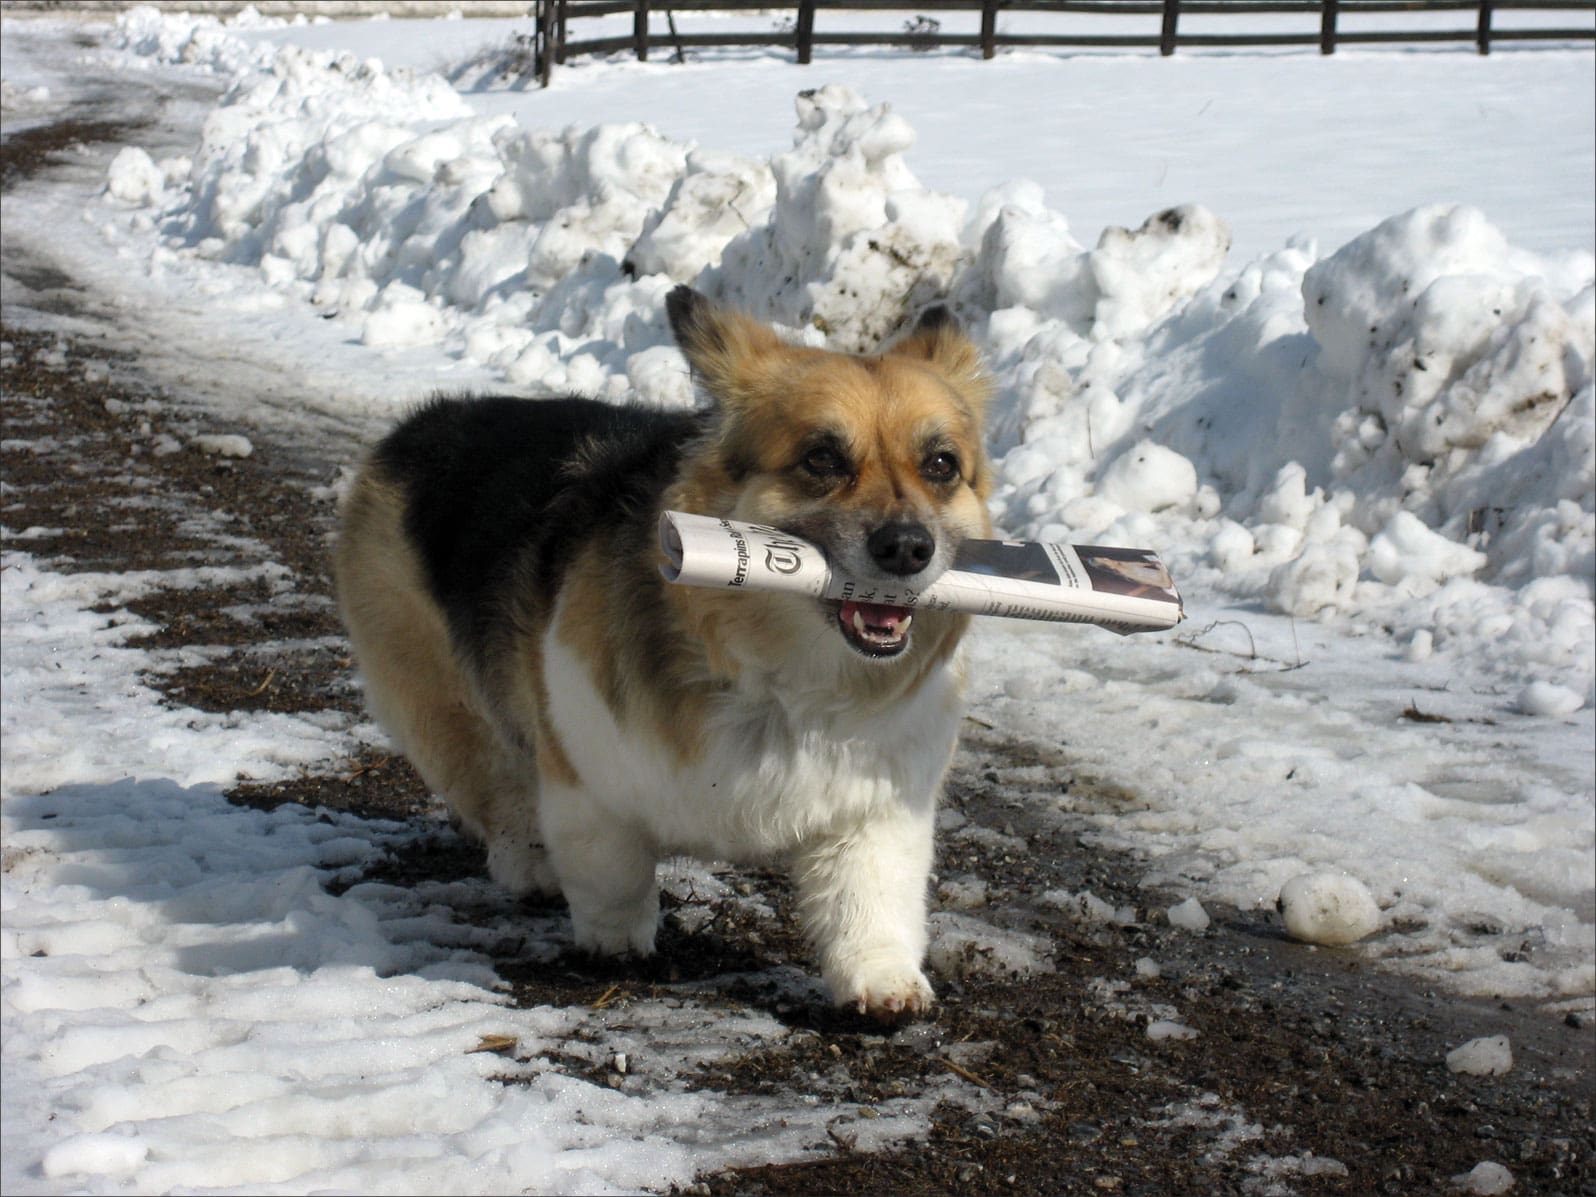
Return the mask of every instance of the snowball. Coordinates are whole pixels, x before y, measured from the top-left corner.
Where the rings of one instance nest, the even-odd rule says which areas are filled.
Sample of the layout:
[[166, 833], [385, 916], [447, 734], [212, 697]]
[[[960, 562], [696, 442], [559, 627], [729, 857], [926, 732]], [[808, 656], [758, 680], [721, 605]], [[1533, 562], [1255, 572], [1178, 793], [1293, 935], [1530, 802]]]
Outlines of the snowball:
[[1216, 567], [1225, 572], [1235, 572], [1250, 564], [1256, 548], [1254, 537], [1245, 527], [1235, 521], [1226, 519], [1219, 522], [1210, 539], [1209, 546], [1209, 555]]
[[1481, 1161], [1469, 1173], [1451, 1178], [1454, 1184], [1467, 1193], [1487, 1197], [1497, 1197], [1514, 1188], [1515, 1180], [1508, 1168], [1494, 1161]]
[[1449, 1071], [1474, 1076], [1490, 1076], [1507, 1074], [1513, 1066], [1513, 1058], [1509, 1039], [1504, 1034], [1473, 1039], [1447, 1053], [1446, 1064]]
[[209, 455], [233, 458], [247, 458], [253, 454], [253, 444], [243, 435], [213, 434], [200, 434], [191, 438], [189, 444], [193, 449]]
[[1167, 912], [1168, 921], [1172, 926], [1191, 931], [1198, 932], [1206, 930], [1210, 924], [1210, 917], [1196, 898], [1190, 898], [1169, 908]]
[[1097, 493], [1127, 510], [1153, 512], [1186, 505], [1192, 501], [1198, 489], [1196, 469], [1187, 458], [1159, 444], [1144, 440], [1120, 455], [1098, 476]]
[[1520, 693], [1517, 700], [1518, 710], [1529, 715], [1551, 717], [1562, 717], [1573, 713], [1586, 705], [1583, 696], [1566, 687], [1546, 681], [1535, 681], [1526, 686]]
[[362, 332], [362, 344], [378, 348], [399, 348], [433, 343], [443, 335], [444, 323], [438, 308], [420, 299], [396, 298], [385, 300], [378, 308], [367, 315]]
[[118, 152], [108, 168], [107, 189], [112, 196], [129, 204], [146, 205], [152, 203], [165, 187], [166, 180], [163, 172], [144, 149], [128, 145]]
[[1149, 1022], [1146, 1028], [1146, 1037], [1152, 1041], [1174, 1040], [1190, 1040], [1199, 1037], [1199, 1032], [1193, 1028], [1172, 1020], [1160, 1019]]
[[1392, 515], [1382, 531], [1373, 538], [1369, 546], [1369, 570], [1378, 580], [1394, 585], [1405, 582], [1429, 590], [1452, 577], [1472, 575], [1482, 569], [1487, 561], [1485, 554], [1460, 544], [1430, 529], [1418, 517], [1407, 511], [1399, 511]]
[[1357, 942], [1376, 931], [1380, 924], [1380, 911], [1368, 888], [1359, 880], [1343, 873], [1299, 874], [1282, 887], [1277, 904], [1289, 934], [1304, 942], [1327, 945], [1343, 945]]

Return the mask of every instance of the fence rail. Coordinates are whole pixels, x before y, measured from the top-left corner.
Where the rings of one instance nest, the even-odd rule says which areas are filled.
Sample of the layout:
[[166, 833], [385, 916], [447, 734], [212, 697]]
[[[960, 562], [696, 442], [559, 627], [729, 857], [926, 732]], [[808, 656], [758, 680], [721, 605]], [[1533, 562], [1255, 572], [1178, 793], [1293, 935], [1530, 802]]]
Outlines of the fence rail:
[[[894, 45], [917, 49], [971, 48], [990, 60], [1002, 48], [1144, 48], [1168, 57], [1183, 47], [1317, 46], [1323, 55], [1333, 54], [1338, 46], [1405, 43], [1472, 42], [1480, 54], [1488, 54], [1495, 43], [1537, 41], [1596, 41], [1596, 27], [1517, 27], [1498, 24], [1497, 16], [1510, 11], [1596, 14], [1596, 0], [973, 0], [915, 4], [883, 0], [807, 0], [787, 5], [727, 0], [535, 0], [535, 51], [539, 81], [547, 87], [553, 68], [575, 55], [632, 52], [641, 62], [657, 49], [680, 55], [689, 48], [766, 47], [792, 50], [799, 64], [810, 64], [816, 46]], [[980, 13], [979, 33], [943, 33], [935, 22], [912, 22], [898, 32], [839, 31], [816, 27], [816, 17], [830, 12]], [[1143, 32], [1085, 33], [1073, 19], [1069, 31], [1011, 33], [998, 29], [998, 15], [1023, 12], [1087, 18], [1104, 16], [1157, 18]], [[1193, 32], [1180, 29], [1182, 16], [1242, 18], [1263, 14], [1316, 14], [1317, 28], [1272, 32]], [[677, 32], [676, 14], [737, 11], [791, 14], [788, 27], [717, 33]], [[1347, 29], [1342, 19], [1373, 14], [1426, 14], [1430, 13], [1471, 14], [1473, 19], [1454, 28]], [[572, 22], [628, 14], [633, 17], [630, 34], [572, 38]], [[650, 19], [663, 14], [669, 29], [661, 33]]]

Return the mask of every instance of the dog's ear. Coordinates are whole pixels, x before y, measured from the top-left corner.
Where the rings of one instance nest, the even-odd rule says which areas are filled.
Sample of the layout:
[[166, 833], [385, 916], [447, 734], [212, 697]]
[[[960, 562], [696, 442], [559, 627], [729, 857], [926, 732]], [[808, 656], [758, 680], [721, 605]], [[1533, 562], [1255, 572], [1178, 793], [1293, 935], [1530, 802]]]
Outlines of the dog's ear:
[[990, 396], [991, 384], [984, 371], [979, 351], [965, 335], [957, 320], [945, 305], [937, 304], [925, 310], [909, 333], [886, 349], [886, 353], [923, 361], [941, 372], [964, 395], [978, 413]]
[[675, 340], [707, 393], [718, 402], [735, 402], [748, 388], [759, 366], [784, 345], [772, 328], [734, 310], [723, 307], [685, 284], [672, 289], [666, 299], [666, 310]]

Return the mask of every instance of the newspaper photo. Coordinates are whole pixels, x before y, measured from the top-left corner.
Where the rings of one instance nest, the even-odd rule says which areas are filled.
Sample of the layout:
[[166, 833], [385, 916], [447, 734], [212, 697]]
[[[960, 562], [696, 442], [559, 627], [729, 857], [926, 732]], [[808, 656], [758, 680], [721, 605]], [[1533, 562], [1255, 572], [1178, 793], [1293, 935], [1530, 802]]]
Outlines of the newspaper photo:
[[1092, 623], [1120, 633], [1169, 629], [1184, 617], [1181, 599], [1165, 567], [1153, 551], [1056, 543], [979, 540], [964, 541], [952, 567], [923, 589], [901, 582], [863, 581], [835, 573], [819, 546], [773, 528], [669, 510], [662, 515], [658, 537], [667, 562], [660, 569], [668, 582], [693, 586], [781, 591], [828, 599], [1048, 621]]

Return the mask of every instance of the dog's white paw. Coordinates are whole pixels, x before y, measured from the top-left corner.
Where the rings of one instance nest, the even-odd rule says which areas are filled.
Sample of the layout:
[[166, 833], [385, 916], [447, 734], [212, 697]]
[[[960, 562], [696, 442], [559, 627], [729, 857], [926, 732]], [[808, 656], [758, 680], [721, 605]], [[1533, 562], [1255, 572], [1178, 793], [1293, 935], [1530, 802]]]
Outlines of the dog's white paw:
[[622, 917], [606, 916], [582, 916], [573, 908], [573, 929], [576, 946], [580, 950], [603, 956], [630, 956], [645, 958], [654, 955], [657, 911], [651, 910]]
[[839, 1007], [849, 1008], [878, 1021], [891, 1023], [921, 1016], [929, 1011], [935, 1000], [932, 988], [921, 971], [912, 965], [883, 964], [857, 967], [829, 980], [834, 999]]

